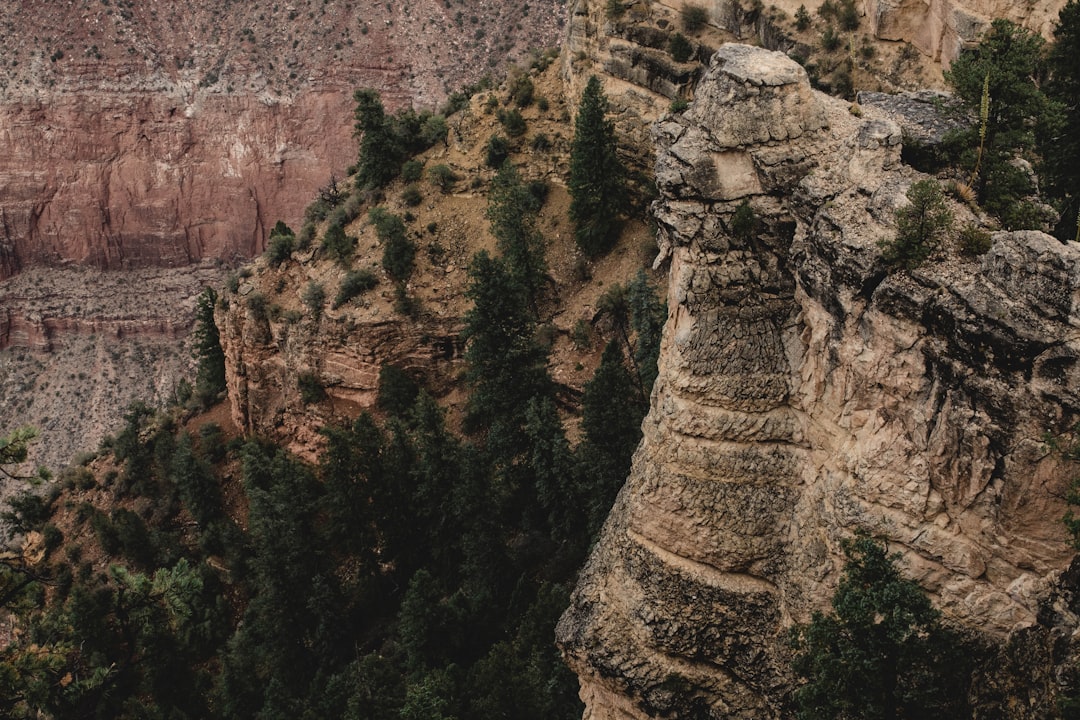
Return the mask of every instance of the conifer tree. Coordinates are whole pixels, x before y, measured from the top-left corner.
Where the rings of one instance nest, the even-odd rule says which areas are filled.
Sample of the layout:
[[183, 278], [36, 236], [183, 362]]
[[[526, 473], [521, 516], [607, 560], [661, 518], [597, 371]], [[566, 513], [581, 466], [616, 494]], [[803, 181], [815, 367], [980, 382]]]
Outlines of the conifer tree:
[[473, 388], [469, 405], [468, 424], [472, 429], [489, 429], [489, 444], [503, 445], [500, 454], [510, 458], [523, 448], [522, 435], [528, 401], [551, 391], [546, 368], [547, 352], [534, 340], [535, 320], [528, 306], [525, 290], [513, 277], [504, 261], [481, 251], [474, 259], [469, 269], [469, 284], [467, 295], [474, 303], [465, 318], [466, 358], [469, 364], [467, 376]]
[[1077, 216], [1080, 211], [1080, 2], [1070, 0], [1060, 12], [1048, 60], [1050, 75], [1047, 92], [1053, 104], [1050, 127], [1042, 143], [1042, 155], [1049, 192], [1058, 200], [1062, 216], [1056, 232], [1059, 238], [1080, 241], [1080, 223]]
[[492, 182], [487, 211], [487, 216], [491, 223], [491, 230], [497, 241], [497, 246], [505, 261], [512, 278], [523, 287], [534, 316], [538, 314], [538, 301], [548, 270], [544, 252], [544, 240], [536, 226], [535, 201], [512, 162], [505, 160]]
[[1048, 101], [1034, 80], [1041, 68], [1042, 38], [1007, 20], [997, 19], [977, 47], [964, 50], [945, 73], [945, 78], [970, 114], [983, 120], [960, 134], [969, 156], [963, 160], [975, 173], [974, 184], [979, 202], [1002, 219], [1007, 227], [1019, 228], [1031, 225], [1030, 206], [1020, 200], [1033, 189], [1027, 176], [1010, 161], [1015, 155], [1033, 152], [1035, 144], [1034, 129], [1046, 114]]
[[902, 577], [896, 565], [897, 555], [889, 555], [884, 544], [864, 534], [842, 543], [847, 560], [828, 615], [816, 611], [810, 624], [794, 628], [792, 642], [795, 650], [794, 671], [808, 681], [795, 692], [799, 720], [855, 720], [861, 718], [896, 720], [903, 718], [953, 718], [970, 716], [966, 710], [968, 672], [957, 638], [941, 624], [940, 614], [918, 584]]
[[571, 197], [570, 216], [575, 225], [575, 238], [579, 247], [589, 256], [596, 256], [608, 250], [617, 236], [617, 218], [626, 206], [624, 168], [617, 155], [617, 145], [613, 121], [607, 120], [608, 103], [599, 79], [594, 75], [589, 80], [583, 93], [575, 123], [575, 133], [571, 148], [569, 190]]
[[353, 94], [357, 105], [355, 111], [355, 127], [354, 134], [360, 137], [360, 150], [355, 182], [359, 189], [381, 188], [396, 176], [400, 165], [401, 154], [395, 137], [390, 119], [386, 115], [381, 99], [377, 91], [372, 89], [360, 89]]
[[638, 398], [637, 384], [626, 367], [620, 344], [613, 340], [605, 348], [600, 364], [593, 378], [586, 384], [582, 404], [582, 428], [585, 438], [579, 449], [584, 467], [583, 475], [592, 484], [586, 490], [590, 533], [596, 533], [606, 516], [617, 492], [629, 473], [633, 453], [641, 437], [640, 424], [645, 412]]
[[206, 287], [196, 300], [196, 322], [193, 336], [197, 367], [195, 391], [197, 396], [204, 406], [209, 406], [226, 387], [225, 372], [225, 359], [218, 330], [214, 320], [214, 310], [217, 300], [217, 294], [212, 288]]

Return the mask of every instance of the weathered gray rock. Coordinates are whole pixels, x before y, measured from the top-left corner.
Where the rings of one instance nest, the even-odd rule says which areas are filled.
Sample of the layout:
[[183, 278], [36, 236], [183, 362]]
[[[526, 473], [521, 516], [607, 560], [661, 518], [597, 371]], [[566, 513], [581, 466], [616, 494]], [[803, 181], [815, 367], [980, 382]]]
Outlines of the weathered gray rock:
[[[1061, 522], [1064, 472], [1042, 444], [1043, 433], [1067, 428], [1079, 415], [1080, 249], [1036, 232], [994, 234], [992, 250], [978, 260], [962, 259], [948, 247], [917, 271], [888, 274], [879, 245], [895, 236], [895, 212], [918, 173], [900, 163], [901, 127], [871, 107], [855, 118], [848, 105], [813, 92], [797, 64], [759, 49], [727, 46], [713, 60], [690, 110], [655, 127], [659, 198], [654, 208], [670, 269], [669, 310], [652, 404], [633, 468], [558, 629], [559, 642], [581, 680], [589, 718], [691, 717], [781, 718], [792, 687], [787, 630], [828, 604], [843, 565], [839, 541], [861, 528], [886, 539], [949, 620], [990, 647], [1013, 637], [1030, 657], [1059, 663], [1067, 655], [1049, 639], [1078, 629], [1075, 613], [1044, 610], [1061, 606], [1058, 577], [1071, 557]], [[1006, 717], [1033, 718], [1053, 705], [1054, 673], [1040, 668]], [[1023, 686], [1007, 656], [989, 651], [983, 704]], [[755, 210], [754, 232], [736, 232], [731, 218], [744, 200]]]

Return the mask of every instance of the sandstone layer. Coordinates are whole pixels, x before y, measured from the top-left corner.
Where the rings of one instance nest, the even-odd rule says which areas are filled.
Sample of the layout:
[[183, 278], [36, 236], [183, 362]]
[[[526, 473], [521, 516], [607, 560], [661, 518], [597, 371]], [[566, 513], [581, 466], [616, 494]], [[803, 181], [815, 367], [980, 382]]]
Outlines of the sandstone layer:
[[[842, 567], [841, 540], [864, 528], [902, 554], [903, 573], [921, 583], [949, 621], [993, 644], [1041, 628], [1051, 621], [1075, 630], [1073, 611], [1047, 614], [1060, 573], [1071, 557], [1061, 521], [1064, 473], [1042, 438], [1072, 425], [1080, 409], [1077, 326], [1080, 321], [1080, 249], [1037, 232], [995, 233], [989, 253], [963, 259], [950, 247], [913, 272], [887, 272], [878, 243], [895, 235], [895, 212], [918, 173], [900, 163], [902, 129], [895, 120], [870, 108], [859, 118], [844, 103], [812, 91], [802, 68], [782, 54], [727, 44], [713, 58], [688, 111], [656, 124], [658, 200], [654, 206], [663, 258], [670, 262], [669, 309], [652, 403], [632, 469], [558, 630], [559, 642], [580, 679], [591, 720], [654, 717], [776, 718], [790, 716], [789, 628], [827, 605]], [[1052, 706], [1053, 687], [1012, 717], [1032, 717]], [[732, 221], [744, 201], [756, 216], [751, 232]], [[957, 206], [958, 219], [974, 222], [969, 210]]]

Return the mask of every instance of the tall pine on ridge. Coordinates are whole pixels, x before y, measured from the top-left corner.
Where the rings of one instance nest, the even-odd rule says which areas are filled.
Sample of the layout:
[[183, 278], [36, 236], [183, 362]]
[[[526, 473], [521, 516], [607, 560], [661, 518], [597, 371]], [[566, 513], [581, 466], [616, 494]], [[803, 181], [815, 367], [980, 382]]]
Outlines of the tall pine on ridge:
[[579, 247], [591, 258], [610, 249], [617, 236], [617, 218], [626, 206], [624, 177], [625, 170], [616, 153], [616, 140], [613, 122], [606, 118], [608, 104], [599, 79], [595, 75], [590, 77], [582, 96], [575, 123], [575, 134], [571, 148], [570, 173], [568, 188], [571, 197], [570, 216], [575, 225], [575, 239]]

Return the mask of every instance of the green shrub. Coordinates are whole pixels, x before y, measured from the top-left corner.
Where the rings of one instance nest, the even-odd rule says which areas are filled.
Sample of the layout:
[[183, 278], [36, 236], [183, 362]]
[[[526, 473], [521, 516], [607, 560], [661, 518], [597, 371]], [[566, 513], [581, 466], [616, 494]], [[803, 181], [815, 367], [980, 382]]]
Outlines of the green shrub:
[[297, 239], [296, 249], [302, 251], [309, 249], [314, 239], [317, 232], [317, 225], [313, 222], [307, 221], [302, 227], [300, 234]]
[[753, 238], [757, 223], [757, 219], [749, 201], [744, 200], [737, 208], [733, 214], [730, 226], [731, 235], [736, 238], [743, 241], [748, 241]]
[[509, 142], [506, 138], [499, 135], [493, 135], [489, 139], [485, 147], [485, 164], [491, 168], [499, 168], [503, 163], [509, 157], [511, 148]]
[[813, 21], [805, 5], [800, 5], [795, 14], [795, 25], [798, 31], [804, 31], [808, 29]]
[[592, 345], [592, 330], [590, 324], [584, 320], [579, 318], [575, 323], [571, 331], [570, 336], [576, 350], [583, 351], [590, 349]]
[[412, 409], [420, 389], [415, 380], [405, 371], [395, 365], [384, 365], [380, 370], [378, 384], [377, 404], [379, 408], [392, 415], [404, 416]]
[[295, 237], [292, 235], [274, 235], [272, 234], [268, 243], [265, 254], [271, 266], [277, 267], [290, 258], [295, 246]]
[[336, 224], [331, 224], [327, 229], [323, 239], [322, 246], [327, 255], [343, 266], [351, 259], [357, 239], [346, 235], [343, 226]]
[[694, 51], [693, 47], [686, 37], [677, 31], [669, 38], [668, 48], [672, 57], [676, 62], [683, 63], [689, 60], [692, 56]]
[[332, 306], [335, 310], [352, 299], [377, 286], [378, 280], [374, 273], [366, 269], [348, 272], [342, 281]]
[[828, 52], [832, 52], [839, 48], [842, 41], [840, 34], [836, 32], [835, 28], [831, 24], [822, 32], [821, 45], [824, 50]]
[[689, 105], [688, 101], [682, 98], [677, 98], [672, 101], [669, 107], [669, 112], [673, 114], [679, 113], [685, 111]]
[[707, 25], [709, 18], [707, 9], [703, 6], [691, 3], [688, 3], [682, 7], [681, 16], [682, 25], [684, 30], [691, 33], [695, 33], [701, 30]]
[[418, 206], [423, 200], [423, 195], [419, 188], [416, 184], [410, 184], [403, 190], [401, 198], [403, 202], [406, 206], [413, 207]]
[[416, 249], [414, 243], [409, 239], [405, 225], [399, 217], [388, 212], [383, 207], [376, 207], [369, 212], [369, 216], [383, 245], [382, 266], [391, 278], [400, 282], [407, 281], [413, 270]]
[[841, 0], [838, 12], [838, 22], [842, 30], [853, 31], [859, 27], [860, 21], [859, 13], [854, 0]]
[[538, 133], [530, 140], [530, 145], [533, 150], [542, 152], [550, 149], [552, 145], [550, 138], [544, 133]]
[[605, 14], [609, 19], [616, 20], [620, 18], [625, 14], [626, 10], [621, 0], [607, 0], [605, 7]]
[[326, 294], [323, 285], [313, 280], [308, 282], [301, 294], [301, 300], [308, 309], [315, 320], [320, 319], [326, 298]]
[[256, 292], [249, 295], [246, 302], [248, 310], [256, 321], [264, 321], [268, 320], [266, 297], [260, 293]]
[[438, 164], [428, 169], [428, 179], [434, 185], [444, 194], [451, 192], [458, 179], [457, 175], [445, 164]]
[[952, 224], [952, 214], [946, 202], [941, 186], [935, 180], [921, 180], [912, 184], [906, 195], [910, 203], [896, 211], [897, 233], [895, 240], [878, 243], [883, 250], [883, 256], [887, 263], [911, 269], [922, 263], [938, 246]]
[[527, 107], [533, 103], [535, 87], [533, 83], [527, 74], [521, 73], [510, 81], [509, 88], [510, 99], [520, 108]]
[[298, 375], [297, 380], [301, 400], [305, 405], [317, 403], [323, 400], [326, 396], [324, 387], [318, 375], [312, 372], [306, 372]]
[[413, 183], [418, 181], [422, 178], [423, 174], [424, 163], [420, 160], [412, 159], [403, 164], [401, 172], [402, 180], [407, 183]]
[[989, 251], [992, 244], [991, 234], [974, 224], [968, 224], [959, 232], [958, 240], [961, 253], [967, 256], [976, 256], [984, 254]]
[[520, 112], [516, 109], [504, 111], [500, 111], [498, 115], [499, 120], [510, 137], [519, 137], [527, 132], [527, 124]]

